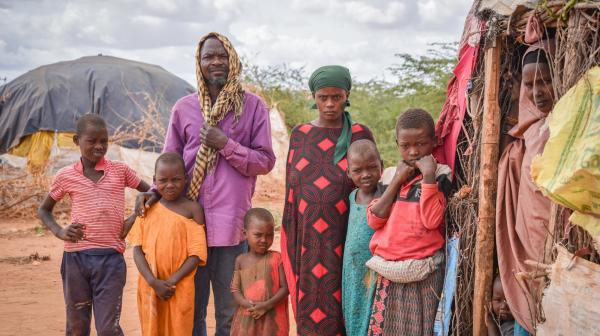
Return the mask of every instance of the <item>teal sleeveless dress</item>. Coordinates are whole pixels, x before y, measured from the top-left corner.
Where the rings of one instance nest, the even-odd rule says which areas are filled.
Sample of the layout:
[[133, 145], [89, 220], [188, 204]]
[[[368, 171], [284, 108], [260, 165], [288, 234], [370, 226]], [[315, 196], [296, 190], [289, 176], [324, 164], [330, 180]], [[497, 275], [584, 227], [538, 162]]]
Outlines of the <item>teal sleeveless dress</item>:
[[345, 323], [346, 332], [348, 336], [362, 336], [367, 335], [375, 286], [375, 279], [371, 279], [369, 270], [365, 265], [366, 261], [372, 257], [369, 247], [369, 243], [375, 231], [368, 226], [366, 215], [367, 205], [363, 205], [355, 203], [356, 195], [358, 188], [351, 192], [349, 198], [350, 210], [346, 238], [344, 247], [342, 277], [342, 307]]

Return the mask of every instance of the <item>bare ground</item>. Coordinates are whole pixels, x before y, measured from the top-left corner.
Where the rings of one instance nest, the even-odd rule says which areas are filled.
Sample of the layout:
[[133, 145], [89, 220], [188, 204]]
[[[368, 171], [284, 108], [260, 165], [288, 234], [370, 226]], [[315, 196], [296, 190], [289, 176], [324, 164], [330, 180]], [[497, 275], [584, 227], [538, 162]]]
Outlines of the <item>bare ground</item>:
[[[49, 232], [39, 228], [40, 224], [37, 219], [12, 219], [0, 218], [0, 335], [64, 335], [65, 311], [59, 269], [64, 245]], [[121, 325], [126, 335], [141, 335], [136, 304], [136, 286], [138, 274], [133, 261], [131, 248], [126, 250], [125, 255], [128, 272], [128, 277], [124, 295]], [[282, 202], [269, 200], [255, 200], [256, 205], [270, 208], [274, 213], [276, 220], [280, 218]], [[209, 304], [207, 324], [209, 335], [214, 333], [215, 325], [212, 298]], [[278, 234], [272, 248], [279, 250]], [[96, 332], [92, 328], [92, 336]], [[291, 329], [296, 329], [294, 324]]]

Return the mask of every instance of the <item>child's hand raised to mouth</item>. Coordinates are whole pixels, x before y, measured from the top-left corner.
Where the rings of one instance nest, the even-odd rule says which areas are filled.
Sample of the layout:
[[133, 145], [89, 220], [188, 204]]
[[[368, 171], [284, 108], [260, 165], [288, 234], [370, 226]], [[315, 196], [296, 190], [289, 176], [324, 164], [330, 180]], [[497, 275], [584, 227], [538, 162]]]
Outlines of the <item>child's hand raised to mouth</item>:
[[415, 167], [420, 171], [423, 176], [423, 182], [425, 183], [430, 184], [435, 182], [435, 174], [437, 167], [437, 162], [431, 154], [422, 157], [415, 162]]
[[415, 168], [404, 161], [400, 160], [397, 165], [396, 172], [394, 178], [395, 179], [401, 183], [403, 183], [414, 173], [415, 169]]

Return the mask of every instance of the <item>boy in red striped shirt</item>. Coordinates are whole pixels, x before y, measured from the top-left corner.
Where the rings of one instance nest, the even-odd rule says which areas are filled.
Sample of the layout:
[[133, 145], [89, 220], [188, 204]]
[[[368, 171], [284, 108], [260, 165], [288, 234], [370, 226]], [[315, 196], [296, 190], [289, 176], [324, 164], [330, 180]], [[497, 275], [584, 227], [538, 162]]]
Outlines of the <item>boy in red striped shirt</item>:
[[[80, 118], [76, 126], [76, 134], [73, 138], [74, 143], [80, 147], [81, 159], [74, 164], [63, 168], [57, 172], [48, 195], [38, 209], [38, 214], [43, 223], [60, 239], [66, 241], [61, 268], [61, 273], [67, 316], [66, 335], [88, 335], [90, 331], [91, 313], [93, 308], [97, 335], [124, 335], [119, 324], [123, 289], [126, 278], [126, 267], [123, 255], [125, 243], [122, 237], [124, 232], [124, 222], [125, 188], [130, 187], [145, 192], [151, 187], [139, 178], [133, 170], [124, 163], [105, 159], [108, 146], [108, 133], [105, 121], [99, 115], [87, 114]], [[61, 227], [54, 218], [52, 212], [56, 203], [68, 194], [71, 199], [71, 224]], [[133, 217], [126, 221], [132, 221]]]

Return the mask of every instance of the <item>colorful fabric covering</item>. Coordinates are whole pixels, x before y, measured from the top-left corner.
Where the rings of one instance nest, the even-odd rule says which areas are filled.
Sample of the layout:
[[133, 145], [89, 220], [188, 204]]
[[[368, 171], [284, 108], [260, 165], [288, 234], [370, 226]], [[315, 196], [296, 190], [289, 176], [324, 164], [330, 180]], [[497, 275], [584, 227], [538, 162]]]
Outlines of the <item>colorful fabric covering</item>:
[[[207, 249], [204, 228], [192, 219], [186, 218], [165, 207], [161, 202], [157, 202], [148, 211], [145, 217], [138, 217], [128, 236], [129, 243], [134, 246], [141, 246], [151, 271], [157, 278], [165, 280], [178, 270], [189, 256], [197, 256], [201, 260], [200, 265], [205, 265], [207, 258]], [[194, 312], [194, 280], [195, 270], [176, 283], [176, 293], [167, 301], [160, 300], [152, 288], [140, 274], [138, 282], [137, 301], [141, 327], [143, 336], [153, 335], [157, 336], [192, 335]]]
[[[217, 126], [220, 121], [224, 119], [229, 112], [233, 111], [235, 121], [239, 120], [242, 113], [244, 93], [240, 82], [240, 78], [242, 66], [238, 56], [230, 41], [224, 36], [215, 32], [211, 32], [201, 38], [198, 44], [196, 52], [196, 74], [198, 89], [198, 99], [199, 103], [202, 108], [203, 116], [207, 124], [211, 126]], [[201, 70], [201, 50], [204, 43], [209, 38], [217, 38], [223, 45], [228, 55], [229, 70], [228, 74], [227, 81], [213, 104]], [[197, 200], [207, 171], [214, 168], [218, 154], [216, 150], [205, 145], [201, 144], [196, 156], [195, 162], [195, 166], [188, 191], [188, 197], [193, 200]]]
[[458, 49], [458, 61], [453, 71], [454, 77], [448, 82], [446, 99], [443, 106], [436, 124], [435, 133], [440, 145], [434, 150], [433, 154], [439, 162], [446, 164], [454, 171], [458, 138], [462, 130], [465, 113], [467, 109], [467, 96], [469, 92], [470, 82], [477, 63], [481, 31], [485, 31], [485, 22], [479, 19], [477, 13], [479, 2], [475, 2], [472, 6], [466, 18], [462, 37]]
[[50, 189], [49, 195], [55, 201], [60, 201], [64, 196], [69, 195], [71, 202], [71, 223], [79, 223], [84, 225], [85, 238], [77, 242], [65, 241], [64, 248], [66, 252], [75, 252], [89, 249], [106, 248], [111, 248], [122, 254], [125, 249], [125, 241], [120, 237], [123, 229], [123, 223], [125, 203], [125, 187], [137, 188], [141, 180], [132, 168], [121, 162], [102, 159], [95, 166], [96, 171], [103, 171], [103, 175], [97, 182], [93, 182], [83, 174], [83, 165], [80, 161], [59, 170], [55, 176]]
[[349, 196], [350, 206], [347, 233], [344, 248], [342, 275], [342, 306], [346, 329], [347, 336], [363, 336], [367, 333], [375, 284], [374, 278], [369, 270], [365, 265], [366, 261], [372, 256], [369, 249], [369, 242], [375, 231], [368, 226], [367, 222], [366, 213], [367, 205], [357, 204], [355, 201], [358, 189], [355, 189]]
[[[274, 251], [269, 251], [255, 264], [249, 268], [234, 271], [231, 286], [231, 292], [240, 291], [246, 299], [256, 302], [263, 302], [268, 300], [274, 296], [280, 289], [280, 277], [279, 268], [281, 264], [281, 253]], [[274, 309], [268, 312], [256, 321], [244, 307], [238, 307], [233, 318], [231, 329], [231, 336], [287, 336], [289, 332], [289, 323], [287, 297], [277, 304]]]
[[[330, 335], [345, 334], [341, 304], [341, 285], [343, 245], [345, 240], [348, 215], [348, 197], [354, 186], [346, 174], [347, 162], [346, 157], [334, 166], [332, 162], [336, 142], [341, 133], [341, 128], [325, 128], [306, 123], [294, 128], [291, 133], [289, 151], [286, 170], [286, 196], [281, 237], [281, 248], [285, 273], [291, 295], [299, 335]], [[366, 126], [354, 123], [352, 140], [365, 139], [373, 140], [373, 136]]]
[[368, 333], [369, 336], [395, 336], [399, 335], [410, 336], [433, 335], [434, 322], [438, 307], [439, 299], [442, 290], [444, 277], [444, 268], [440, 267], [424, 280], [405, 284], [392, 282], [377, 274], [375, 294]]

